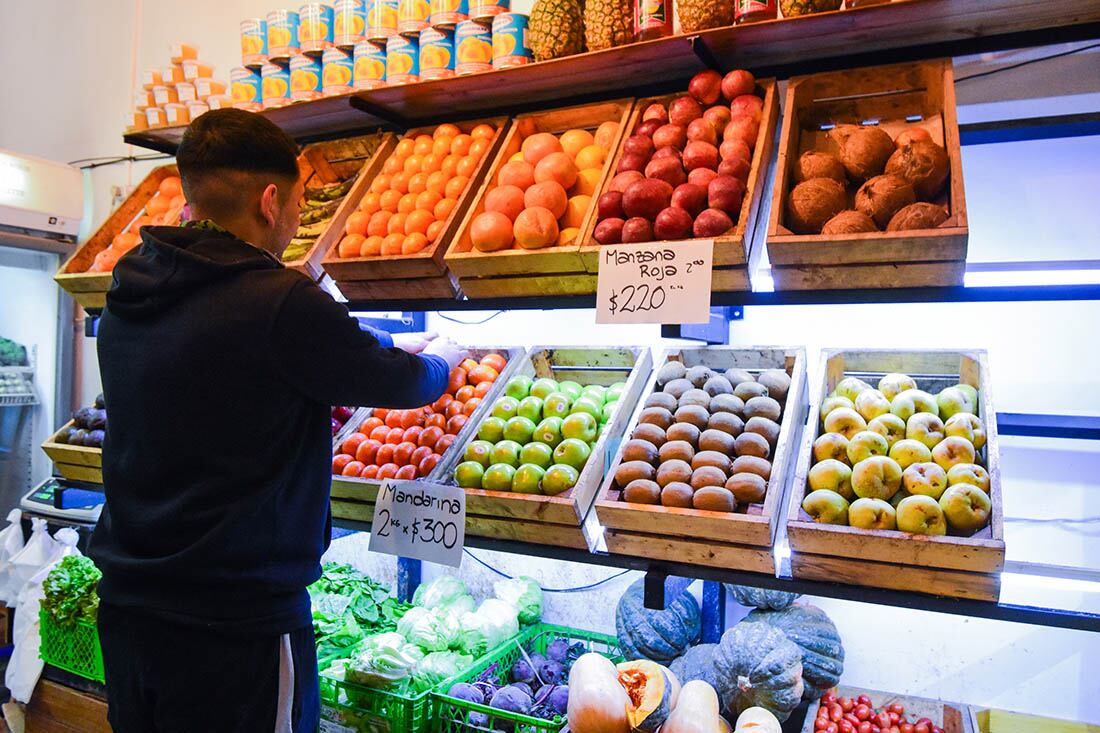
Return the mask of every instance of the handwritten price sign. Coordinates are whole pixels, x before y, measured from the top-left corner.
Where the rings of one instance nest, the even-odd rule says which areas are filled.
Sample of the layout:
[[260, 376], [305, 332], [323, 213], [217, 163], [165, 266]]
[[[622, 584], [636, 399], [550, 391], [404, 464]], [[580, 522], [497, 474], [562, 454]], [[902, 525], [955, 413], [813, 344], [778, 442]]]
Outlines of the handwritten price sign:
[[617, 324], [634, 323], [678, 324], [708, 323], [710, 311], [713, 244], [712, 239], [686, 242], [668, 242], [603, 246], [600, 250], [597, 296], [597, 323]]
[[371, 532], [369, 550], [458, 567], [461, 562], [464, 538], [466, 503], [465, 491], [458, 487], [411, 481], [398, 481], [386, 480], [378, 492]]

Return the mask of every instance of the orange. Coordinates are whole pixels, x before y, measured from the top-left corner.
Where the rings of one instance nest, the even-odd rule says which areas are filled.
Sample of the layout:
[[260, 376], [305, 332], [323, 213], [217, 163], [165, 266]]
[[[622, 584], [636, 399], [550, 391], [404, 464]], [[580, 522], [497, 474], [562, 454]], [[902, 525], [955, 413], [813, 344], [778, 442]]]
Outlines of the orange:
[[574, 158], [584, 147], [595, 144], [594, 136], [586, 130], [576, 129], [571, 129], [562, 134], [559, 139], [563, 150]]
[[482, 399], [483, 400], [493, 386], [493, 382], [480, 382], [475, 388], [475, 397]]
[[182, 194], [182, 188], [181, 179], [176, 176], [168, 176], [161, 181], [158, 188], [160, 194], [170, 199], [174, 197]]
[[456, 199], [446, 198], [440, 198], [434, 205], [432, 211], [436, 220], [441, 221], [445, 221], [457, 204]]
[[492, 252], [510, 248], [514, 240], [512, 222], [508, 217], [499, 212], [483, 212], [474, 219], [470, 226], [469, 234], [474, 248], [482, 252]]
[[372, 214], [381, 209], [380, 202], [380, 193], [372, 191], [367, 193], [361, 201], [358, 207], [358, 210], [368, 214]]
[[578, 169], [599, 169], [603, 167], [607, 152], [602, 148], [596, 145], [589, 145], [582, 149], [575, 155], [574, 162]]
[[567, 209], [564, 216], [560, 217], [562, 226], [566, 228], [579, 228], [583, 221], [585, 215], [589, 209], [592, 201], [592, 197], [587, 195], [579, 195], [569, 198]]
[[469, 382], [475, 386], [485, 381], [492, 382], [496, 380], [499, 374], [496, 370], [489, 366], [484, 365], [480, 365], [469, 371], [468, 377]]
[[579, 171], [576, 183], [570, 190], [571, 195], [583, 195], [594, 196], [602, 171], [597, 168], [586, 168]]
[[410, 213], [406, 219], [404, 225], [404, 231], [406, 235], [416, 234], [425, 234], [429, 226], [435, 219], [430, 211], [422, 210], [418, 209]]
[[479, 158], [483, 157], [489, 148], [491, 143], [488, 139], [480, 138], [478, 139], [474, 139], [470, 147], [469, 154]]
[[537, 165], [542, 159], [553, 153], [562, 152], [563, 146], [556, 136], [549, 133], [536, 133], [524, 139], [521, 146], [524, 160], [533, 166]]
[[578, 174], [578, 168], [565, 152], [551, 153], [540, 160], [535, 167], [534, 176], [536, 182], [555, 181], [565, 189], [571, 188], [576, 181]]
[[410, 175], [408, 188], [410, 193], [415, 194], [421, 193], [427, 190], [428, 173], [421, 172], [417, 172]]
[[402, 247], [405, 237], [404, 233], [394, 233], [386, 236], [381, 247], [381, 255], [386, 256], [397, 255], [401, 254]]
[[470, 177], [474, 174], [480, 161], [476, 156], [468, 155], [459, 161], [456, 170], [458, 176]]
[[449, 154], [453, 138], [448, 136], [443, 137], [437, 137], [433, 143], [432, 154], [440, 155], [444, 157]]
[[405, 159], [409, 156], [401, 156], [396, 154], [396, 153], [386, 160], [383, 166], [383, 173], [390, 174], [399, 172], [403, 170]]
[[403, 159], [414, 153], [415, 143], [414, 138], [407, 137], [399, 141], [395, 149], [394, 155]]
[[140, 244], [141, 240], [138, 234], [127, 232], [122, 232], [114, 237], [110, 246], [120, 253], [124, 253], [132, 249]]
[[525, 161], [521, 160], [511, 160], [503, 165], [498, 172], [497, 180], [498, 186], [512, 185], [523, 191], [535, 183], [534, 174], [534, 167]]
[[420, 171], [423, 161], [423, 156], [419, 154], [414, 154], [405, 159], [403, 167], [404, 172], [411, 175]]
[[181, 209], [187, 203], [185, 198], [182, 194], [174, 196], [170, 200], [170, 210], [177, 210]]
[[146, 214], [153, 217], [163, 214], [167, 211], [170, 206], [169, 199], [157, 194], [146, 204]]
[[357, 234], [365, 237], [367, 233], [367, 229], [370, 219], [370, 215], [360, 211], [356, 211], [349, 216], [345, 225], [345, 230], [347, 234]]
[[473, 140], [471, 136], [466, 134], [460, 134], [455, 136], [452, 142], [451, 153], [462, 156], [466, 156], [469, 152]]
[[559, 230], [556, 216], [548, 209], [538, 206], [525, 209], [517, 218], [514, 225], [514, 235], [517, 246], [523, 249], [537, 249], [555, 244], [558, 238]]
[[454, 394], [454, 401], [464, 402], [474, 397], [475, 395], [475, 385], [464, 384], [461, 388], [457, 389]]
[[594, 143], [609, 152], [613, 144], [615, 135], [618, 133], [619, 127], [618, 123], [609, 121], [601, 124], [598, 128], [594, 136]]
[[427, 228], [426, 235], [431, 242], [436, 242], [446, 223], [445, 220], [436, 220]]
[[458, 200], [468, 184], [469, 178], [464, 175], [457, 175], [448, 181], [445, 188], [445, 194], [446, 198], [450, 198]]
[[408, 183], [410, 175], [404, 172], [398, 172], [393, 175], [391, 182], [391, 189], [399, 192], [403, 194], [408, 192]]
[[447, 137], [453, 138], [461, 134], [461, 130], [455, 125], [450, 123], [446, 123], [438, 126], [433, 133], [434, 138]]
[[376, 193], [381, 193], [389, 188], [391, 180], [391, 176], [387, 173], [381, 173], [373, 180], [370, 186], [370, 191]]
[[449, 178], [453, 177], [456, 172], [458, 163], [462, 158], [459, 156], [450, 154], [445, 157], [440, 170]]
[[502, 355], [495, 353], [489, 353], [480, 360], [480, 365], [487, 366], [497, 371], [498, 373], [502, 371], [506, 365], [506, 359]]
[[492, 126], [483, 123], [474, 127], [470, 134], [474, 139], [491, 139], [495, 136], [496, 132]]
[[384, 238], [381, 236], [371, 236], [366, 239], [361, 247], [359, 255], [361, 257], [377, 256], [381, 254], [381, 248]]
[[413, 193], [407, 193], [401, 197], [397, 208], [398, 213], [406, 213], [413, 211], [416, 207], [417, 194]]
[[353, 233], [345, 236], [340, 242], [338, 246], [338, 251], [339, 257], [344, 258], [358, 257], [363, 243], [366, 241], [363, 235], [357, 233]]
[[382, 210], [395, 213], [398, 209], [398, 204], [403, 194], [397, 190], [391, 189], [381, 193], [379, 202]]
[[373, 236], [384, 236], [387, 232], [387, 226], [389, 219], [393, 216], [393, 212], [385, 209], [373, 214], [368, 225], [367, 235]]
[[443, 159], [445, 158], [445, 154], [438, 154], [433, 152], [424, 156], [422, 161], [421, 172], [428, 174], [441, 170]]
[[566, 212], [568, 205], [568, 197], [564, 188], [555, 181], [549, 180], [530, 186], [524, 194], [524, 208], [542, 207], [548, 209], [553, 215], [555, 219], [560, 219]]
[[387, 224], [387, 234], [404, 233], [404, 227], [408, 214], [403, 212], [392, 215]]
[[425, 249], [430, 243], [427, 237], [422, 233], [417, 232], [406, 236], [402, 245], [402, 254], [407, 255], [415, 254]]
[[138, 234], [141, 227], [152, 225], [152, 218], [148, 216], [138, 216], [129, 227], [129, 231], [134, 234]]
[[450, 177], [441, 170], [430, 174], [429, 175], [427, 183], [427, 190], [435, 192], [444, 195], [446, 184]]
[[432, 212], [436, 205], [444, 198], [439, 194], [429, 190], [425, 190], [417, 195], [416, 205], [416, 209]]
[[487, 193], [483, 200], [484, 211], [495, 211], [505, 214], [513, 222], [519, 214], [525, 207], [525, 192], [513, 185], [502, 185], [494, 188]]

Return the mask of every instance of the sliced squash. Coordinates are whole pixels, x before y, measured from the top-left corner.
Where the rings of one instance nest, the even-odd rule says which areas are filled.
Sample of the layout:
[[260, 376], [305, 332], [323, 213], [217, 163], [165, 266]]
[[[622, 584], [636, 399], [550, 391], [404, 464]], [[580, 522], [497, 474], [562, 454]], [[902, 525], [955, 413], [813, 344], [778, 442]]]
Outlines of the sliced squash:
[[670, 670], [654, 662], [647, 660], [637, 660], [620, 663], [617, 667], [619, 681], [630, 699], [627, 716], [632, 730], [644, 733], [654, 733], [660, 728], [676, 705], [680, 689], [680, 683]]
[[583, 655], [574, 663], [569, 676], [570, 692], [567, 707], [567, 715], [572, 733], [629, 733], [630, 727], [628, 716], [631, 701], [626, 691], [619, 682], [617, 669], [611, 661], [597, 653], [588, 653]]
[[782, 733], [781, 725], [778, 719], [769, 711], [760, 707], [751, 707], [744, 710], [738, 718], [733, 733]]
[[719, 700], [717, 692], [706, 682], [696, 680], [684, 684], [675, 707], [661, 729], [661, 733], [722, 733], [730, 728], [719, 714]]

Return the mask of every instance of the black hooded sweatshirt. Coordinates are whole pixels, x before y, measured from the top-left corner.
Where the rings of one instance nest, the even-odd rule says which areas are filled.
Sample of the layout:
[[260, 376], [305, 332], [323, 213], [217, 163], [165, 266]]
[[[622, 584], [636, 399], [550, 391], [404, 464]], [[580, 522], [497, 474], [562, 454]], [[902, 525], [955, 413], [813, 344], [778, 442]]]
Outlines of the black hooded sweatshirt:
[[196, 228], [143, 227], [143, 245], [119, 260], [98, 329], [98, 355], [108, 415], [103, 461], [106, 504], [91, 542], [90, 555], [104, 574], [98, 590], [103, 602], [141, 609], [184, 622], [256, 633], [286, 633], [312, 623], [307, 586], [320, 576], [319, 560], [329, 543], [331, 451], [330, 406], [344, 404], [412, 408], [432, 402], [445, 391], [449, 367], [440, 357], [411, 355], [382, 345], [373, 334], [362, 331], [346, 309], [303, 275], [287, 269], [273, 256], [226, 233]]

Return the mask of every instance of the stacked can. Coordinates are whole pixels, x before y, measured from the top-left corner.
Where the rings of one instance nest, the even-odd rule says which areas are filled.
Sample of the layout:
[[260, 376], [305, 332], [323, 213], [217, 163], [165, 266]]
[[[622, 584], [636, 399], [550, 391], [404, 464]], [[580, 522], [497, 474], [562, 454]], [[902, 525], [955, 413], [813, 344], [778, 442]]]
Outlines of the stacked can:
[[365, 0], [337, 0], [334, 6], [334, 44], [340, 47], [350, 48], [363, 39], [366, 29], [367, 10]]
[[295, 101], [307, 101], [317, 99], [322, 96], [322, 60], [315, 55], [302, 53], [290, 58], [290, 98]]
[[455, 34], [455, 52], [456, 60], [455, 71], [457, 75], [464, 75], [491, 70], [493, 53], [491, 25], [473, 20], [457, 23]]
[[284, 106], [290, 103], [290, 72], [287, 66], [273, 63], [267, 63], [261, 69], [261, 89], [262, 107], [266, 109]]
[[365, 34], [366, 40], [383, 41], [397, 33], [399, 0], [368, 0], [367, 15], [367, 25]]
[[388, 38], [386, 42], [386, 79], [388, 85], [398, 85], [412, 83], [419, 81], [419, 47], [418, 38], [396, 35]]
[[454, 30], [445, 28], [427, 28], [420, 32], [419, 43], [419, 56], [420, 80], [447, 78], [455, 75]]
[[336, 45], [325, 50], [322, 56], [322, 92], [324, 96], [332, 96], [351, 92], [354, 73], [352, 52]]
[[419, 33], [429, 25], [430, 6], [428, 0], [399, 0], [397, 14], [397, 30], [399, 34], [418, 38]]
[[288, 61], [293, 56], [300, 52], [299, 37], [300, 16], [297, 12], [286, 10], [276, 10], [268, 13], [266, 19], [266, 35], [269, 61]]
[[497, 15], [510, 12], [510, 0], [469, 0], [469, 15], [470, 19], [488, 23]]
[[356, 89], [372, 89], [386, 85], [386, 67], [387, 63], [386, 46], [384, 42], [364, 40], [355, 45], [353, 60], [353, 84]]
[[494, 69], [500, 69], [513, 67], [531, 63], [533, 57], [527, 38], [527, 28], [528, 16], [524, 14], [507, 12], [498, 14], [492, 20], [492, 40], [493, 56], [492, 65]]
[[267, 28], [266, 20], [261, 18], [252, 18], [241, 21], [240, 28], [240, 38], [243, 66], [258, 68], [268, 61], [268, 51]]
[[469, 19], [469, 0], [431, 0], [429, 22], [433, 28], [439, 28], [454, 29], [456, 25]]
[[299, 45], [302, 53], [319, 53], [333, 45], [334, 35], [334, 11], [331, 5], [316, 2], [303, 5], [299, 11], [300, 24], [299, 29]]

